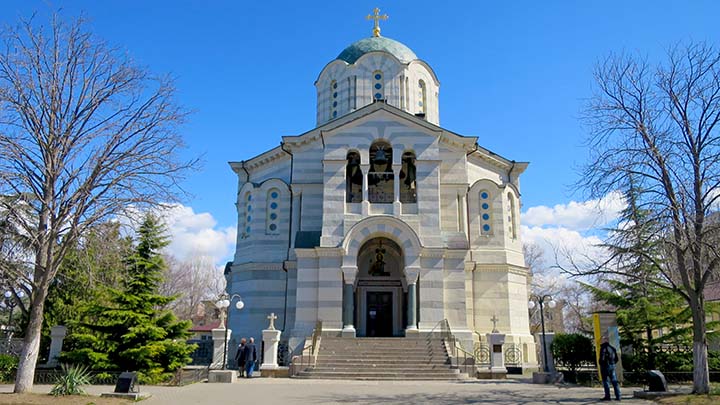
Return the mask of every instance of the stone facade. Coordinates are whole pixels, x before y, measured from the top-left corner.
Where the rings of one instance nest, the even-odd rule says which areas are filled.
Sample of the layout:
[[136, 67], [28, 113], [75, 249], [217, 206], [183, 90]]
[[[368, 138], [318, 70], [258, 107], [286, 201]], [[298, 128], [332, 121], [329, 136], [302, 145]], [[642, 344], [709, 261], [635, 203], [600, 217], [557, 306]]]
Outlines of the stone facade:
[[[238, 230], [236, 255], [227, 270], [228, 292], [240, 294], [246, 304], [243, 310], [230, 312], [229, 325], [240, 336], [260, 337], [269, 313], [279, 314], [277, 325], [292, 348], [300, 347], [318, 320], [322, 320], [324, 333], [340, 336], [412, 336], [430, 333], [444, 318], [467, 349], [493, 329], [491, 318], [498, 317], [497, 329], [506, 336], [505, 342], [522, 345], [525, 364], [536, 364], [534, 342], [529, 330], [527, 276], [519, 230], [519, 177], [528, 164], [507, 159], [479, 147], [476, 137], [463, 136], [439, 127], [438, 82], [430, 67], [397, 41], [384, 40], [363, 47], [353, 44], [323, 69], [318, 80], [318, 127], [300, 135], [283, 137], [280, 146], [248, 160], [230, 163], [238, 178]], [[333, 90], [337, 90], [337, 105], [333, 111]], [[425, 85], [425, 92], [409, 93]]]

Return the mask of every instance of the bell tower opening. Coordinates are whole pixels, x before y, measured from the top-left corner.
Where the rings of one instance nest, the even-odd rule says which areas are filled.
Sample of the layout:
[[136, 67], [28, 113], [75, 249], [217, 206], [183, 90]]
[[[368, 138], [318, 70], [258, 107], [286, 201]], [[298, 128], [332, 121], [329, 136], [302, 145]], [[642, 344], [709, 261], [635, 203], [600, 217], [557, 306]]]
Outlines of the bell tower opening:
[[403, 271], [404, 267], [404, 256], [401, 247], [389, 238], [379, 237], [367, 241], [359, 250], [357, 262], [358, 266], [357, 292], [355, 306], [355, 323], [358, 327], [356, 335], [366, 337], [384, 337], [403, 336], [407, 322], [407, 287]]

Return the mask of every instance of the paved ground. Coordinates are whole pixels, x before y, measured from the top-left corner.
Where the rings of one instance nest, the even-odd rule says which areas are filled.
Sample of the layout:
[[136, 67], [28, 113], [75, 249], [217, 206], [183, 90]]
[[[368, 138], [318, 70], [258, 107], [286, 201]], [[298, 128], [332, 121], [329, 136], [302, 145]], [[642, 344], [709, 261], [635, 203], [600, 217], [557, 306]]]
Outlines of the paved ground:
[[[409, 381], [395, 382], [378, 382], [278, 379], [264, 379], [256, 378], [249, 380], [244, 379], [232, 384], [218, 384], [198, 383], [183, 387], [142, 386], [140, 391], [151, 393], [152, 397], [140, 403], [146, 405], [164, 404], [175, 405], [206, 404], [356, 404], [472, 404], [521, 405], [558, 404], [563, 405], [596, 404], [603, 394], [602, 388], [544, 386], [529, 384], [515, 380], [500, 381], [434, 382]], [[624, 388], [623, 402], [641, 405], [650, 405], [654, 402], [632, 399], [632, 388]], [[111, 391], [113, 387], [93, 386], [87, 390], [92, 394]], [[49, 386], [36, 386], [34, 392], [49, 392]], [[0, 392], [12, 391], [12, 386], [1, 386]]]

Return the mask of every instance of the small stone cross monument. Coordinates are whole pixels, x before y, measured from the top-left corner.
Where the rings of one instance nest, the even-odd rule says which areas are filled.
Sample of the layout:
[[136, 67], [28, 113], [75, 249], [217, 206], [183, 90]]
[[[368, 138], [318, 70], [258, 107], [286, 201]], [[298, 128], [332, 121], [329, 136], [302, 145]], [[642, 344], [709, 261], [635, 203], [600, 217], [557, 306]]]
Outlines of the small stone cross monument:
[[[275, 329], [274, 322], [278, 317], [273, 313], [266, 317], [270, 322], [268, 328], [262, 331], [264, 347], [263, 363], [260, 367], [261, 371], [271, 372], [265, 370], [275, 370], [279, 368], [277, 361], [278, 349], [279, 340], [280, 340], [281, 331]], [[267, 375], [264, 372], [263, 375]]]
[[271, 313], [267, 318], [270, 322], [269, 326], [267, 330], [276, 330], [274, 326], [274, 322], [277, 318], [277, 316], [273, 313]]
[[499, 333], [499, 331], [497, 329], [497, 323], [499, 320], [494, 313], [493, 316], [490, 320], [493, 322], [493, 328], [491, 333]]

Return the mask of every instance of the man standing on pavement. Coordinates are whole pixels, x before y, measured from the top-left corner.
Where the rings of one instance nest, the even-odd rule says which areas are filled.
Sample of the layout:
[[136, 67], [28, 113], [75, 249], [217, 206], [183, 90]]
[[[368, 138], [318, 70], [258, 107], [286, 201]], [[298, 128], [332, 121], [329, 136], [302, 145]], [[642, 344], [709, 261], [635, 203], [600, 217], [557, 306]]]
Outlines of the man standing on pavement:
[[254, 338], [250, 337], [248, 342], [244, 348], [244, 354], [245, 366], [246, 378], [251, 378], [255, 367], [256, 362], [258, 359], [256, 348], [254, 342]]
[[599, 363], [604, 393], [603, 401], [607, 401], [611, 400], [609, 383], [608, 379], [612, 383], [616, 400], [621, 401], [621, 395], [615, 369], [619, 358], [617, 354], [617, 350], [609, 344], [607, 336], [603, 336], [601, 341]]

